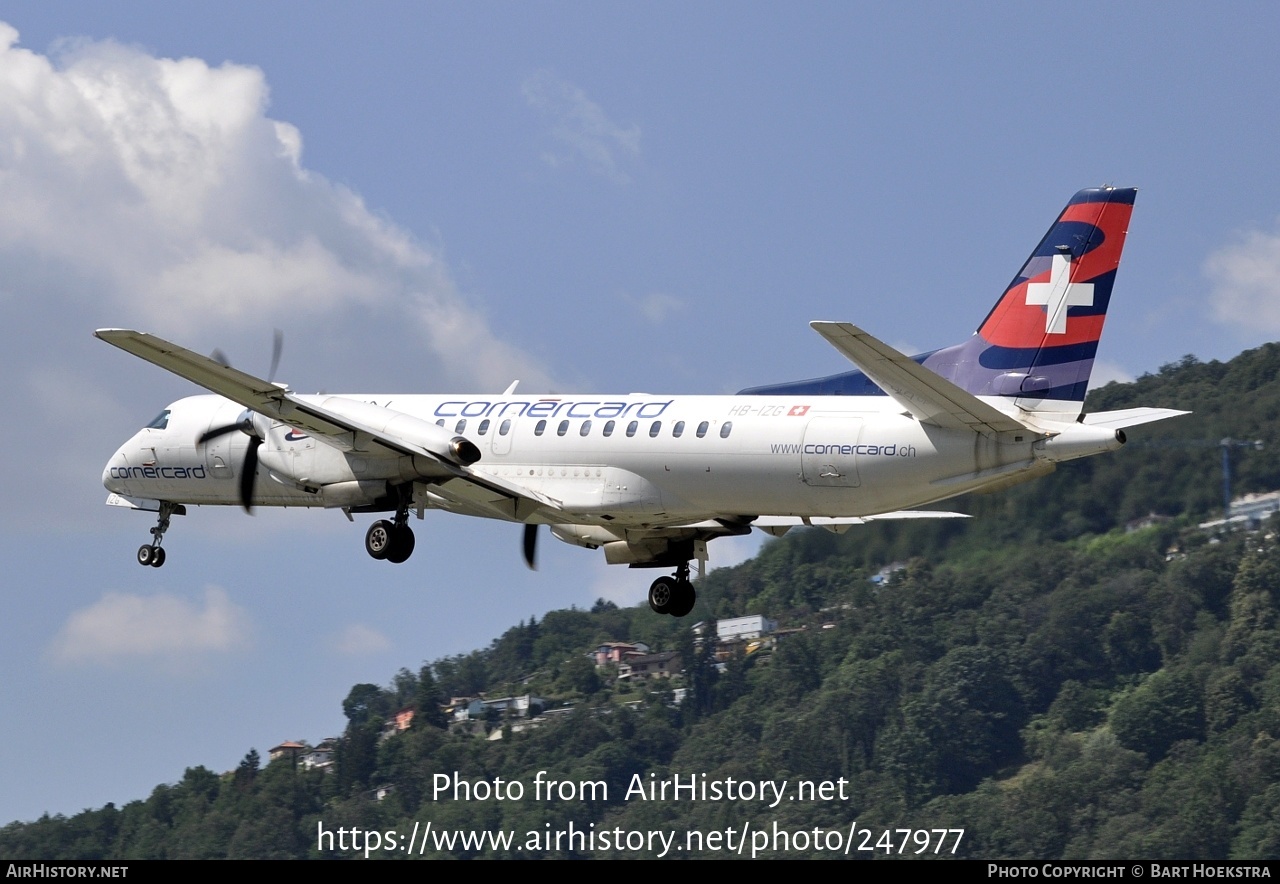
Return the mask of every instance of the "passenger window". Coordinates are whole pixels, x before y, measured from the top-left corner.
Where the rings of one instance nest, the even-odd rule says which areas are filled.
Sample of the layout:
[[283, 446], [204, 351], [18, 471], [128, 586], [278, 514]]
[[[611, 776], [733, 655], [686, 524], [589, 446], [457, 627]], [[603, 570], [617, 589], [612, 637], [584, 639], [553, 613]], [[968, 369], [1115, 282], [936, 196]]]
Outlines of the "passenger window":
[[490, 425], [490, 420], [486, 419], [481, 421], [478, 428], [478, 434], [482, 436], [486, 434], [488, 430]]
[[685, 425], [685, 421], [679, 421], [674, 424], [672, 434], [674, 438], [678, 438], [682, 436]]
[[170, 410], [164, 410], [151, 422], [145, 428], [161, 430], [166, 429], [170, 414]]
[[657, 437], [660, 432], [661, 428], [661, 421], [654, 421], [651, 425], [649, 432], [650, 437]]
[[606, 423], [603, 429], [603, 435], [607, 437], [611, 436], [615, 427], [615, 421], [609, 419]]
[[564, 436], [567, 432], [570, 423], [567, 419], [560, 422], [560, 423], [557, 429], [557, 436]]
[[511, 428], [511, 419], [504, 419], [500, 425], [498, 434], [504, 436], [508, 434]]
[[638, 427], [638, 421], [631, 421], [628, 425], [626, 432], [626, 436], [632, 437], [636, 434]]
[[545, 420], [539, 420], [535, 427], [534, 432], [535, 436], [539, 436], [543, 435], [546, 427], [547, 421]]
[[587, 420], [582, 423], [580, 430], [580, 435], [584, 437], [589, 435], [591, 427], [591, 420]]
[[731, 432], [732, 428], [732, 422], [726, 422], [721, 426], [720, 433], [720, 438], [728, 438]]
[[696, 432], [697, 438], [704, 438], [709, 428], [709, 422], [703, 420], [698, 426]]
[[460, 419], [457, 423], [455, 429], [455, 433], [461, 434], [465, 432], [466, 427], [467, 423], [466, 419]]

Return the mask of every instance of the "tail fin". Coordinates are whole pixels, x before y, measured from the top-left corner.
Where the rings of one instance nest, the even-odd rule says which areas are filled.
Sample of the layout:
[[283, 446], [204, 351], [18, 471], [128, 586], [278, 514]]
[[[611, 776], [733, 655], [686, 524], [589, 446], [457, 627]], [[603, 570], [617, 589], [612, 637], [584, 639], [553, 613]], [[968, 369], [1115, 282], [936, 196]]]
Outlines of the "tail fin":
[[1080, 414], [1102, 331], [1137, 189], [1096, 188], [1079, 191], [1069, 202], [972, 337], [965, 343], [929, 354], [923, 364], [972, 394], [1008, 397], [1024, 410], [1058, 414], [1065, 420]]
[[[1057, 420], [1073, 421], [1081, 412], [1137, 190], [1105, 187], [1082, 190], [1073, 196], [972, 337], [963, 343], [911, 358], [974, 396], [998, 396], [1013, 400], [1018, 407]], [[884, 393], [860, 370], [821, 378], [742, 389], [742, 395], [874, 395]]]

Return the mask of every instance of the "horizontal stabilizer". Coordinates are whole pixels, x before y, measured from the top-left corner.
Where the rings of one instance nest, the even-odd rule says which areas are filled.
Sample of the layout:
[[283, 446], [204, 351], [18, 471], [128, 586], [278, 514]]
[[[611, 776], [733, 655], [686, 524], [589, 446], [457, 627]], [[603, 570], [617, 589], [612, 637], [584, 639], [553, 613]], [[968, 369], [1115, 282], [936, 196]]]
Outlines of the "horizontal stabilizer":
[[1026, 425], [986, 403], [859, 328], [849, 323], [813, 321], [809, 324], [875, 383], [922, 423], [953, 429], [966, 429], [988, 434], [1026, 430]]
[[1113, 411], [1089, 413], [1084, 417], [1083, 424], [1114, 429], [1120, 429], [1189, 414], [1189, 411], [1163, 408], [1140, 407]]

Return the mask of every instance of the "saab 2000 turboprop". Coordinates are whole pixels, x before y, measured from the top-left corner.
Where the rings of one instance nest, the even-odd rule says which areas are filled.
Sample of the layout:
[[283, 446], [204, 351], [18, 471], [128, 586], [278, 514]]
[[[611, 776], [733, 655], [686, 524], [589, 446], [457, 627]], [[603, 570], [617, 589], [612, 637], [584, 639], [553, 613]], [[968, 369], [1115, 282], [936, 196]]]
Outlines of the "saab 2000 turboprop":
[[408, 516], [432, 509], [523, 523], [525, 560], [532, 566], [538, 525], [547, 525], [559, 540], [603, 551], [608, 563], [676, 569], [652, 583], [648, 600], [654, 611], [683, 617], [695, 604], [689, 561], [705, 564], [708, 541], [758, 528], [776, 535], [805, 524], [840, 531], [872, 519], [950, 517], [958, 514], [912, 509], [969, 492], [1002, 488], [1048, 473], [1059, 462], [1116, 449], [1125, 443], [1123, 428], [1186, 413], [1157, 407], [1084, 414], [1083, 403], [1137, 190], [1108, 187], [1077, 192], [970, 339], [957, 345], [909, 358], [848, 322], [814, 322], [810, 325], [859, 369], [823, 378], [748, 389], [734, 396], [590, 395], [549, 397], [519, 394], [514, 383], [500, 395], [303, 395], [145, 333], [115, 329], [98, 330], [96, 336], [214, 392], [176, 401], [114, 453], [103, 475], [109, 503], [159, 513], [151, 542], [137, 550], [140, 565], [164, 563], [163, 538], [171, 517], [194, 505], [327, 507], [354, 513], [391, 513], [368, 528], [364, 547], [374, 559], [403, 563], [415, 547]]

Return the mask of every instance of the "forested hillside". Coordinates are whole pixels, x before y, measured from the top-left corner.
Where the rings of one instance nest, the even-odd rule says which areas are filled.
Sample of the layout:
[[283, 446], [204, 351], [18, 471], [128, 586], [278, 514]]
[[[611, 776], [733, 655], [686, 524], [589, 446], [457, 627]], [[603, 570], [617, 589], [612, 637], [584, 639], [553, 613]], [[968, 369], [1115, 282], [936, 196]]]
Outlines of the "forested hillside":
[[[394, 674], [387, 686], [356, 685], [343, 707], [349, 721], [331, 773], [301, 770], [284, 760], [261, 767], [256, 753], [227, 775], [195, 767], [142, 801], [0, 828], [0, 855], [14, 857], [317, 857], [364, 852], [317, 849], [317, 826], [407, 834], [430, 821], [435, 831], [466, 830], [525, 834], [561, 830], [621, 831], [828, 830], [964, 828], [957, 856], [996, 858], [1278, 858], [1280, 852], [1280, 545], [1269, 529], [1214, 537], [1195, 525], [1221, 513], [1221, 439], [1264, 440], [1234, 454], [1236, 493], [1280, 489], [1280, 345], [1269, 345], [1222, 364], [1185, 359], [1131, 384], [1110, 384], [1090, 396], [1090, 410], [1152, 405], [1192, 409], [1195, 415], [1129, 431], [1131, 443], [1119, 452], [1067, 464], [1051, 475], [1001, 493], [952, 501], [975, 519], [871, 525], [838, 536], [819, 530], [790, 533], [741, 566], [710, 574], [693, 615], [681, 620], [599, 602], [591, 611], [557, 611], [509, 630], [485, 649]], [[493, 696], [532, 693], [571, 711], [536, 729], [516, 732], [510, 719], [491, 721], [501, 740], [448, 731], [440, 708], [449, 698], [483, 692]], [[627, 792], [635, 783], [704, 775], [707, 782], [838, 783], [846, 796], [789, 800], [648, 800]], [[584, 655], [611, 639], [680, 651], [685, 674], [672, 682], [620, 685]], [[710, 642], [696, 643], [690, 624], [749, 613], [766, 614], [790, 631], [770, 650], [735, 654], [718, 670]], [[485, 844], [436, 849], [434, 842], [415, 856], [653, 856], [624, 846], [534, 845], [515, 853]], [[434, 800], [435, 775], [524, 784], [524, 800]], [[607, 785], [607, 791], [565, 800], [533, 800], [540, 779]], [[407, 706], [417, 711], [408, 731], [380, 740], [385, 717]], [[773, 842], [760, 854], [830, 856], [809, 839], [805, 850]], [[721, 855], [677, 840], [667, 855]], [[1128, 533], [1126, 523], [1152, 513], [1172, 518]], [[906, 564], [879, 586], [868, 579], [891, 561]], [[372, 856], [401, 857], [406, 851], [376, 850]], [[670, 686], [688, 690], [677, 706]]]

